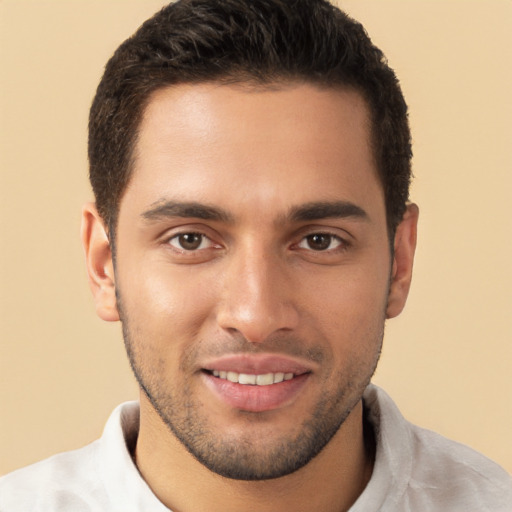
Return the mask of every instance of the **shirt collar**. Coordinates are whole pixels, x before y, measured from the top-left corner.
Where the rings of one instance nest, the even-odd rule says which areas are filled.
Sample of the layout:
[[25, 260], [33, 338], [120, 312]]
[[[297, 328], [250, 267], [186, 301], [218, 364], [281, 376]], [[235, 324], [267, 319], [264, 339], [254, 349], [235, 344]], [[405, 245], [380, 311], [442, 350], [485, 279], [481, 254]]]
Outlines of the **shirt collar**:
[[390, 397], [381, 389], [371, 383], [365, 391], [363, 397], [366, 419], [373, 428], [376, 444], [376, 451], [375, 462], [372, 475], [368, 484], [363, 492], [350, 510], [350, 512], [366, 512], [370, 510], [392, 510], [404, 494], [410, 481], [412, 469], [412, 434], [408, 424]]

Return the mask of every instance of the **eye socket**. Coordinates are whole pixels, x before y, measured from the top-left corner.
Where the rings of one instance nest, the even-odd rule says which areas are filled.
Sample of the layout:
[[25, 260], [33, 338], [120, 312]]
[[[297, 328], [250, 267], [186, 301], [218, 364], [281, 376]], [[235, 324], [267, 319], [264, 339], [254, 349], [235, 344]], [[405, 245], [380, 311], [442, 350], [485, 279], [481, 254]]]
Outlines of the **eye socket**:
[[334, 235], [326, 233], [315, 233], [307, 236], [302, 239], [298, 245], [299, 248], [311, 250], [319, 252], [331, 250], [339, 248], [343, 243], [342, 239]]
[[175, 248], [184, 251], [194, 251], [208, 248], [213, 246], [213, 244], [204, 234], [191, 232], [189, 233], [181, 233], [176, 235], [169, 239], [168, 243]]

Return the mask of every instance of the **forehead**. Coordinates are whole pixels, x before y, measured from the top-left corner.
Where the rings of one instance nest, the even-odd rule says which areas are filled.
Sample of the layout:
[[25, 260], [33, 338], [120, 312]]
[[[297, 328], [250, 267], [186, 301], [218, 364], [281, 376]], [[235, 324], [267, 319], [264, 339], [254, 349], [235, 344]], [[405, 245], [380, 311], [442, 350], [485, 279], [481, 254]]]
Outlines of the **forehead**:
[[185, 84], [158, 90], [152, 96], [145, 110], [139, 129], [132, 176], [125, 195], [139, 202], [142, 208], [167, 197], [208, 203], [229, 202], [243, 206], [249, 199], [254, 207], [264, 207], [269, 203], [292, 207], [300, 203], [321, 200], [355, 199], [344, 195], [361, 196], [370, 191], [377, 196], [383, 196], [371, 151], [369, 118], [367, 106], [361, 95], [353, 90], [322, 88], [307, 83], [264, 88], [207, 83], [196, 85]]

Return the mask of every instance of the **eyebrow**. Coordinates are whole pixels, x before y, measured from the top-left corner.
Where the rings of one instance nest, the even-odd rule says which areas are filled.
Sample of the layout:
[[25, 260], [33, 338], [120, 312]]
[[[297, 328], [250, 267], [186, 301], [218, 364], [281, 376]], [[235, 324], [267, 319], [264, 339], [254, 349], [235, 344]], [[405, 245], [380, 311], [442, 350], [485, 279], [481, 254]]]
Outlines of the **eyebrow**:
[[329, 218], [354, 218], [364, 220], [370, 220], [366, 211], [354, 203], [347, 201], [338, 201], [326, 202], [322, 201], [308, 203], [291, 209], [289, 213], [289, 218], [293, 221], [311, 221]]
[[[197, 202], [182, 202], [170, 200], [164, 200], [156, 203], [148, 210], [144, 211], [140, 216], [147, 221], [156, 221], [168, 218], [196, 218], [204, 220], [227, 222], [234, 223], [234, 217], [222, 208], [207, 205]], [[289, 220], [295, 222], [314, 221], [329, 218], [353, 218], [365, 220], [369, 219], [368, 214], [362, 208], [351, 202], [345, 201], [321, 201], [307, 203], [303, 205], [292, 207], [288, 213], [279, 223]]]
[[168, 218], [180, 217], [187, 218], [196, 218], [204, 220], [208, 220], [228, 222], [233, 222], [233, 217], [227, 212], [220, 208], [206, 205], [201, 203], [195, 202], [161, 201], [155, 204], [148, 210], [140, 214], [146, 221], [156, 221]]

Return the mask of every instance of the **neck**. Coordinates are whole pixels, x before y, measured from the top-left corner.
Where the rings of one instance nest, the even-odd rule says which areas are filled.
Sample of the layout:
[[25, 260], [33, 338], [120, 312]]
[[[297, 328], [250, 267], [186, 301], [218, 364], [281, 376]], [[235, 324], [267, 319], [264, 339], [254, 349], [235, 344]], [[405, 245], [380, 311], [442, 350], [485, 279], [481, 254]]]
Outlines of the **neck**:
[[373, 467], [373, 454], [372, 443], [365, 442], [362, 402], [358, 403], [335, 435], [321, 453], [305, 466], [292, 474], [276, 479], [260, 481], [242, 481], [225, 478], [213, 473], [197, 461], [168, 430], [145, 397], [141, 396], [141, 424], [135, 452], [136, 463], [142, 476], [162, 503], [175, 512], [243, 512], [247, 511], [272, 512], [279, 510], [338, 512], [348, 510], [364, 489], [370, 478]]

